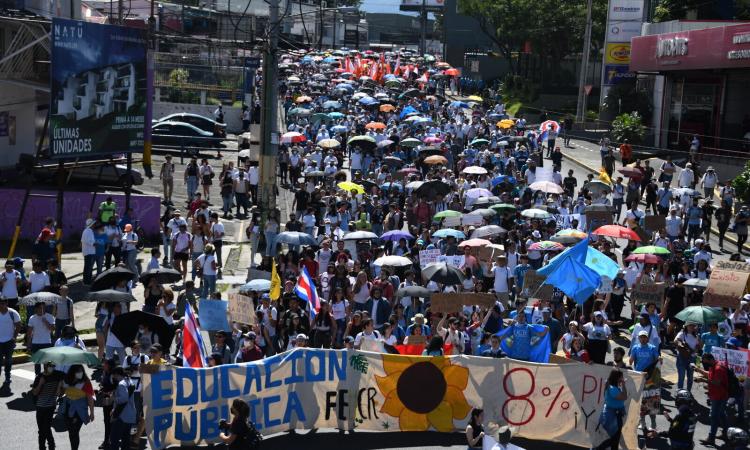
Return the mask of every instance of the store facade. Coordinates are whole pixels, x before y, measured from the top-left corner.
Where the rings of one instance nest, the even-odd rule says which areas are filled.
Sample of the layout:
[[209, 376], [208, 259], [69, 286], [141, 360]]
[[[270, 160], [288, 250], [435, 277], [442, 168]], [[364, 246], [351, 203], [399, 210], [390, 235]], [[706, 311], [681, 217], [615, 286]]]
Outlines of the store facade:
[[630, 70], [638, 73], [639, 83], [652, 85], [654, 94], [654, 108], [655, 146], [677, 150], [688, 151], [693, 135], [697, 134], [706, 152], [738, 156], [738, 152], [748, 154], [748, 147], [743, 137], [750, 129], [750, 23], [634, 37], [631, 42], [631, 55]]

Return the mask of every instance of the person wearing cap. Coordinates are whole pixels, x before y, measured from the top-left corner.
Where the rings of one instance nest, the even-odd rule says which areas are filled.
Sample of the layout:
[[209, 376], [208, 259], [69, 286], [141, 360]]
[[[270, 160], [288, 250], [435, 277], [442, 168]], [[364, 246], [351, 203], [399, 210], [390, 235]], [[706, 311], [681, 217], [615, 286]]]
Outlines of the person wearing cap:
[[304, 348], [308, 346], [309, 340], [308, 336], [306, 334], [300, 333], [299, 332], [294, 339], [294, 348]]
[[600, 364], [604, 364], [609, 345], [609, 340], [611, 336], [611, 330], [605, 319], [604, 315], [600, 310], [593, 313], [593, 321], [586, 323], [581, 330], [587, 334], [587, 347], [591, 360], [595, 363]]
[[92, 228], [96, 221], [90, 218], [86, 220], [84, 229], [82, 232], [81, 239], [82, 253], [84, 260], [84, 264], [82, 276], [84, 285], [90, 285], [93, 277], [92, 274], [96, 260], [96, 249], [95, 245], [96, 241], [94, 230]]
[[646, 333], [650, 343], [659, 350], [661, 343], [658, 327], [653, 325], [649, 312], [645, 309], [639, 314], [638, 323], [635, 324], [631, 336], [631, 344], [630, 351], [637, 345], [639, 340], [638, 337], [642, 331]]
[[709, 165], [699, 182], [700, 187], [703, 189], [705, 199], [712, 199], [714, 195], [714, 190], [718, 183], [718, 177], [713, 167]]
[[692, 165], [689, 161], [685, 166], [680, 172], [677, 182], [678, 183], [678, 187], [683, 188], [691, 188], [695, 185], [694, 172], [692, 168]]
[[[641, 410], [641, 425], [645, 435], [652, 434], [656, 427], [656, 415], [659, 408], [660, 396], [659, 389], [660, 369], [658, 366], [662, 361], [658, 348], [649, 342], [649, 332], [645, 330], [640, 330], [637, 335], [637, 344], [631, 347], [629, 362], [633, 366], [634, 370], [647, 373], [645, 390], [642, 400], [643, 404]], [[651, 425], [650, 429], [646, 426], [645, 419], [645, 414], [650, 417]]]
[[[26, 345], [30, 350], [32, 355], [38, 351], [47, 348], [52, 347], [52, 340], [51, 336], [54, 331], [55, 324], [55, 320], [53, 316], [45, 311], [45, 304], [41, 302], [35, 304], [33, 309], [34, 313], [28, 320], [26, 335]], [[34, 367], [35, 374], [38, 375], [41, 371], [41, 365], [37, 363]]]
[[[541, 252], [537, 250], [527, 250], [527, 255], [529, 263], [534, 270], [538, 270], [541, 266], [543, 260]], [[532, 244], [541, 240], [542, 236], [539, 230], [534, 230], [526, 241], [526, 249]]]
[[159, 178], [162, 182], [163, 187], [164, 203], [169, 205], [172, 204], [172, 197], [174, 185], [174, 181], [175, 165], [173, 164], [171, 155], [166, 155], [165, 160], [160, 169]]

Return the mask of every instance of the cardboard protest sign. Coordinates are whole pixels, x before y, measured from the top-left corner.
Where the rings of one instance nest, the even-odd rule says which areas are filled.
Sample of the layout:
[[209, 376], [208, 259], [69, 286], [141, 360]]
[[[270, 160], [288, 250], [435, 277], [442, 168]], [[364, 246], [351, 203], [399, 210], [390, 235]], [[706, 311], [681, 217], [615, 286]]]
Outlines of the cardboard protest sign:
[[445, 228], [449, 228], [461, 226], [461, 218], [460, 216], [457, 216], [453, 217], [447, 217], [443, 219], [442, 223], [442, 227]]
[[432, 263], [438, 262], [438, 258], [441, 253], [439, 249], [429, 249], [425, 250], [419, 250], [419, 256], [420, 266], [423, 267]]
[[747, 291], [748, 280], [750, 273], [744, 272], [721, 269], [716, 268], [712, 271], [709, 279], [708, 284], [703, 296], [703, 304], [709, 306], [739, 308], [741, 298]]
[[430, 309], [433, 312], [451, 313], [461, 311], [464, 305], [478, 305], [487, 308], [495, 305], [496, 300], [494, 294], [478, 293], [444, 293], [442, 294], [433, 294], [430, 299], [431, 304]]
[[603, 211], [590, 211], [585, 213], [586, 221], [586, 231], [590, 232], [602, 226], [612, 224], [613, 217], [611, 212]]
[[461, 219], [462, 225], [467, 226], [481, 226], [483, 222], [483, 217], [478, 214], [465, 214]]
[[[538, 364], [504, 358], [487, 358], [463, 355], [440, 358], [439, 365], [428, 358], [347, 350], [300, 348], [250, 363], [193, 369], [184, 367], [159, 366], [156, 372], [142, 375], [144, 416], [150, 447], [157, 450], [170, 446], [203, 446], [219, 442], [219, 420], [230, 420], [230, 405], [236, 398], [248, 402], [250, 419], [261, 433], [269, 435], [293, 429], [329, 428], [390, 432], [397, 431], [424, 431], [453, 432], [466, 429], [472, 407], [484, 407], [486, 421], [512, 425], [516, 436], [589, 448], [599, 446], [608, 436], [597, 422], [603, 408], [606, 380], [612, 368], [603, 365], [573, 364]], [[637, 449], [637, 431], [644, 374], [623, 370], [627, 393], [620, 449], [633, 450]]]
[[750, 264], [744, 262], [736, 261], [716, 261], [714, 268], [718, 269], [730, 271], [737, 271], [741, 272], [750, 273]]
[[661, 306], [664, 297], [665, 283], [662, 282], [656, 283], [649, 280], [650, 282], [643, 281], [634, 285], [630, 296], [631, 302], [637, 305], [648, 303], [654, 303], [658, 306]]
[[666, 216], [660, 215], [647, 215], [644, 219], [644, 227], [647, 232], [657, 232], [661, 228], [665, 227], [665, 222]]
[[451, 256], [443, 255], [439, 255], [436, 262], [445, 262], [446, 264], [454, 266], [460, 268], [464, 266], [465, 260], [465, 255], [455, 255]]
[[228, 297], [229, 299], [228, 308], [230, 319], [233, 322], [249, 325], [253, 325], [257, 323], [257, 318], [253, 301], [251, 297], [237, 293], [230, 293]]
[[220, 330], [227, 331], [231, 331], [227, 318], [228, 302], [223, 300], [219, 300], [199, 299], [199, 315], [198, 320], [202, 331], [216, 331]]
[[550, 300], [553, 294], [553, 286], [547, 284], [543, 284], [547, 277], [536, 273], [537, 270], [529, 269], [524, 276], [524, 283], [520, 295], [521, 297], [530, 298]]
[[426, 344], [426, 336], [422, 335], [409, 335], [408, 338], [409, 345], [421, 345]]

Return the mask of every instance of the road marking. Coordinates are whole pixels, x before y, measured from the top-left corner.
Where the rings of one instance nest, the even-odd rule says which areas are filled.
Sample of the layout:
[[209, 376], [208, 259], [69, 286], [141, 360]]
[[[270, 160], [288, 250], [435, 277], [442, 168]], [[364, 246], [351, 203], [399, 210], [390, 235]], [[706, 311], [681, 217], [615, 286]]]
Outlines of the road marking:
[[15, 376], [32, 381], [34, 381], [36, 377], [35, 373], [32, 371], [27, 370], [23, 369], [14, 369], [11, 371], [11, 375]]

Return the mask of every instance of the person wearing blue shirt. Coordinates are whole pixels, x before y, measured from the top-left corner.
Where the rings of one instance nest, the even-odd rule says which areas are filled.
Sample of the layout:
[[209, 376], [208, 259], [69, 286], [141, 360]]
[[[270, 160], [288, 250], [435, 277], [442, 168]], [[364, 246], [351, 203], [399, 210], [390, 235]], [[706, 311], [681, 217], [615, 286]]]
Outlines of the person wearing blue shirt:
[[531, 356], [532, 338], [534, 336], [542, 337], [549, 332], [549, 328], [545, 327], [540, 331], [536, 331], [537, 327], [528, 323], [526, 314], [519, 314], [515, 319], [515, 323], [511, 326], [512, 330], [510, 333], [509, 339], [506, 343], [508, 350], [508, 356], [514, 359], [523, 360], [529, 360]]
[[703, 343], [703, 354], [711, 354], [711, 350], [713, 346], [722, 347], [724, 346], [724, 339], [718, 332], [718, 323], [712, 323], [709, 328], [709, 332], [706, 332], [701, 335], [701, 340]]
[[628, 398], [628, 394], [623, 374], [620, 370], [615, 369], [610, 372], [607, 382], [604, 399], [604, 406], [599, 419], [599, 423], [609, 436], [607, 440], [603, 442], [596, 448], [603, 450], [607, 449], [614, 450], [618, 450], [625, 413], [625, 402]]
[[638, 334], [639, 345], [634, 346], [631, 350], [630, 363], [634, 368], [634, 370], [643, 372], [645, 371], [656, 362], [661, 360], [658, 348], [649, 343], [649, 333], [643, 329]]
[[525, 275], [532, 266], [528, 263], [528, 255], [524, 254], [520, 256], [520, 264], [516, 265], [513, 271], [514, 279], [514, 283], [516, 291], [516, 295], [520, 295], [521, 291], [523, 288]]
[[104, 265], [104, 260], [106, 252], [108, 241], [108, 237], [104, 230], [104, 225], [101, 223], [97, 223], [94, 233], [95, 242], [94, 243], [95, 247], [96, 265], [96, 271], [97, 275], [103, 271]]
[[116, 385], [114, 397], [114, 408], [111, 414], [112, 421], [109, 448], [113, 450], [125, 450], [129, 448], [130, 444], [130, 432], [136, 422], [136, 411], [134, 399], [134, 394], [136, 386], [126, 374], [122, 367], [116, 367], [113, 371], [111, 376]]

